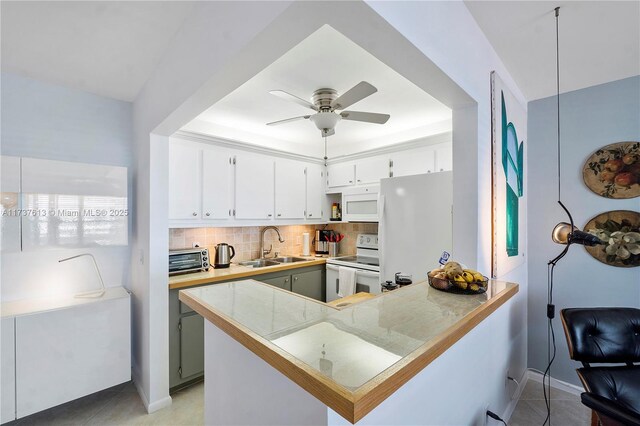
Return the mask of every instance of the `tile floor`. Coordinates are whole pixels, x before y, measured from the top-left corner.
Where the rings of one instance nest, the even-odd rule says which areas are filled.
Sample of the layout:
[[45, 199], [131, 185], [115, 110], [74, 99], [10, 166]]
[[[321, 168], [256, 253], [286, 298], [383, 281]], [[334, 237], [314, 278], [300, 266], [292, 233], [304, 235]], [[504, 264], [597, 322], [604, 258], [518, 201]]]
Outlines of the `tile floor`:
[[[546, 418], [546, 405], [544, 400], [542, 384], [529, 379], [521, 395], [515, 410], [508, 422], [509, 426], [541, 426]], [[551, 389], [551, 418], [553, 426], [577, 426], [590, 425], [591, 411], [580, 402], [580, 397], [560, 390]]]
[[[111, 426], [128, 425], [148, 425], [175, 426], [202, 425], [204, 421], [203, 400], [204, 384], [200, 383], [172, 395], [173, 401], [172, 406], [149, 415], [148, 416], [133, 384], [129, 382], [88, 396], [7, 424], [4, 426], [27, 425], [107, 425]], [[509, 426], [541, 426], [546, 416], [546, 407], [544, 402], [541, 384], [530, 380], [525, 387], [515, 410], [509, 422]], [[554, 426], [581, 426], [590, 424], [590, 411], [580, 403], [579, 397], [562, 391], [552, 390], [552, 418]], [[488, 425], [498, 425], [498, 422], [492, 421]]]

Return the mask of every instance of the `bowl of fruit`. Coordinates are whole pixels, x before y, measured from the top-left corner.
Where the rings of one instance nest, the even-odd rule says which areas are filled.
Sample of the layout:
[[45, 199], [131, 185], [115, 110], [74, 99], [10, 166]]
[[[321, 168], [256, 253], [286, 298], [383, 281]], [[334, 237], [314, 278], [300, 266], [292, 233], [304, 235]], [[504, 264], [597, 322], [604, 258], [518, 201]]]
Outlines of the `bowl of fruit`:
[[464, 294], [479, 294], [487, 292], [488, 278], [484, 276], [479, 272], [471, 269], [463, 268], [458, 262], [449, 261], [440, 269], [435, 269], [429, 272], [428, 279], [430, 286], [436, 289], [453, 293]]

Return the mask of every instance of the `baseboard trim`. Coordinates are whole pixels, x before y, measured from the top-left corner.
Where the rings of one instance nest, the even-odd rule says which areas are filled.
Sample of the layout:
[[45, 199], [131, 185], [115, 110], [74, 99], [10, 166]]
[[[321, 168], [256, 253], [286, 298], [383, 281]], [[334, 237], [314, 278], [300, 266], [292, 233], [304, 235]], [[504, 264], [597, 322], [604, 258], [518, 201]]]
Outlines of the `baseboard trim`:
[[515, 391], [511, 396], [511, 400], [504, 411], [501, 417], [508, 422], [510, 419], [518, 403], [520, 397], [529, 379], [529, 370], [524, 370], [523, 374], [519, 380], [518, 385]]
[[148, 414], [150, 414], [156, 411], [160, 410], [169, 406], [172, 405], [172, 400], [171, 396], [167, 396], [167, 397], [161, 399], [152, 403], [151, 403], [147, 406], [147, 410]]
[[[581, 386], [577, 386], [570, 383], [559, 380], [551, 377], [550, 382], [552, 388], [566, 392], [578, 396], [585, 391]], [[532, 369], [528, 369], [527, 374], [528, 378], [534, 381], [539, 383], [543, 383], [543, 373]]]
[[133, 381], [139, 395], [148, 414], [150, 414], [154, 412], [169, 406], [172, 404], [172, 399], [170, 395], [157, 401], [150, 403], [146, 394], [140, 383], [142, 383], [141, 377], [139, 371], [134, 363], [132, 369]]

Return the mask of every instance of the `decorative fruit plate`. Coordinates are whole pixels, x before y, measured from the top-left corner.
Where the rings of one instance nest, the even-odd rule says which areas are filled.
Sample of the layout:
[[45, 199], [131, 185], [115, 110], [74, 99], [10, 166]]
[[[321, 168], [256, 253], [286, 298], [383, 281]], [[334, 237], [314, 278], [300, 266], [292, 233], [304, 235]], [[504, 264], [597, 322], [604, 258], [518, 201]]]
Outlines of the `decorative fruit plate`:
[[586, 185], [590, 190], [603, 197], [617, 199], [627, 199], [640, 196], [640, 141], [626, 141], [603, 146], [592, 154], [586, 161], [583, 168], [583, 178]]
[[[459, 294], [481, 294], [487, 292], [488, 278], [483, 276], [484, 280], [482, 281], [476, 281], [469, 283], [468, 282], [462, 283], [458, 283], [452, 280], [433, 277], [430, 272], [428, 275], [428, 281], [431, 287], [442, 291]], [[465, 286], [466, 284], [466, 288], [462, 288]]]

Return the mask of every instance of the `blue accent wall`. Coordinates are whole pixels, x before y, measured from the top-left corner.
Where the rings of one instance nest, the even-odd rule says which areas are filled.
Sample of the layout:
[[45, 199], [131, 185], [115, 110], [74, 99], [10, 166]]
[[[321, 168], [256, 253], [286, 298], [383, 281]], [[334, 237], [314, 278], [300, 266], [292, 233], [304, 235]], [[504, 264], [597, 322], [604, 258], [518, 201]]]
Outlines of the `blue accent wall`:
[[[614, 142], [640, 140], [640, 76], [633, 77], [562, 94], [560, 98], [562, 171], [562, 200], [573, 215], [576, 226], [582, 228], [594, 215], [611, 210], [640, 210], [640, 198], [624, 200], [605, 199], [590, 191], [582, 181], [582, 169], [585, 161], [597, 148]], [[557, 140], [556, 97], [549, 97], [528, 103], [528, 187], [529, 191], [528, 216], [529, 279], [528, 298], [528, 367], [544, 371], [547, 364], [547, 324], [546, 319], [547, 287], [547, 262], [558, 254], [563, 247], [551, 242], [551, 232], [556, 223], [568, 219], [557, 203], [557, 187], [556, 146]], [[554, 323], [558, 351], [552, 372], [553, 378], [580, 385], [575, 370], [581, 365], [570, 360], [562, 326], [559, 317], [559, 310], [567, 307], [617, 306], [640, 307], [640, 267], [623, 269], [606, 265], [593, 259], [582, 246], [572, 246], [567, 256], [557, 264], [554, 297], [557, 313]]]

